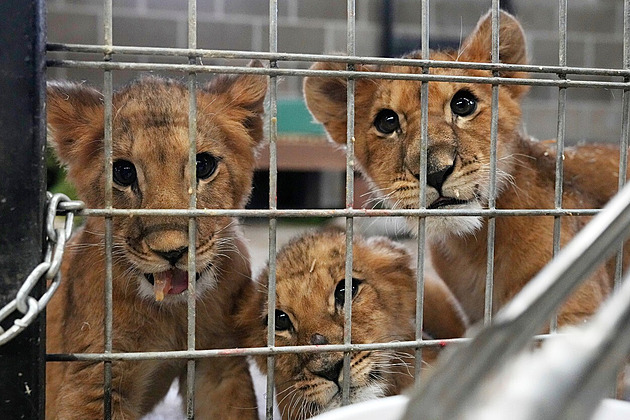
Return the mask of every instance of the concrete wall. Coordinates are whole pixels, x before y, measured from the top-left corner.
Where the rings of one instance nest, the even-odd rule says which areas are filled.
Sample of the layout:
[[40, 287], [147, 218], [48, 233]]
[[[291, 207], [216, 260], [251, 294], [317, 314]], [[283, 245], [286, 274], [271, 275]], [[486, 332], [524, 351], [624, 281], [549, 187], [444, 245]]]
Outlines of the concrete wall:
[[[574, 66], [620, 68], [622, 64], [623, 0], [569, 0], [567, 65]], [[279, 0], [278, 45], [280, 52], [322, 53], [345, 50], [346, 19], [345, 0]], [[264, 0], [198, 0], [198, 47], [215, 49], [264, 50], [268, 49], [268, 2]], [[113, 37], [115, 45], [185, 47], [187, 42], [187, 0], [114, 0], [114, 18]], [[568, 92], [567, 131], [568, 141], [593, 140], [617, 141], [621, 132], [621, 92], [591, 89], [572, 89]], [[86, 44], [101, 43], [103, 39], [101, 0], [48, 0], [49, 42], [81, 43]], [[527, 32], [531, 63], [558, 65], [558, 3], [551, 0], [513, 0], [512, 5]], [[457, 42], [473, 28], [479, 16], [490, 7], [491, 1], [463, 0], [430, 1], [431, 39]], [[552, 138], [556, 136], [557, 89], [535, 87], [524, 104], [526, 126], [530, 134], [540, 138]], [[381, 42], [382, 0], [356, 0], [357, 54], [381, 56]], [[394, 34], [401, 40], [418, 39], [420, 31], [420, 0], [391, 0], [394, 7]], [[86, 79], [98, 86], [103, 82], [100, 72], [71, 69], [49, 69], [49, 76], [57, 78]], [[301, 79], [289, 77], [279, 83], [279, 94], [294, 97], [300, 95]], [[135, 76], [132, 72], [115, 72], [115, 83], [120, 84]], [[175, 59], [161, 60], [137, 56], [138, 61], [179, 62]], [[294, 66], [307, 67], [311, 63], [281, 63], [282, 67]]]

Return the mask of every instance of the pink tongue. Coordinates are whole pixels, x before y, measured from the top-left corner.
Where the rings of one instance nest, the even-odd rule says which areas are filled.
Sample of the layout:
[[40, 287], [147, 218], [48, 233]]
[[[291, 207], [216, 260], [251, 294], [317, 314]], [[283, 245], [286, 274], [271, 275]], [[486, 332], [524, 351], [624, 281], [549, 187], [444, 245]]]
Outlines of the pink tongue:
[[168, 292], [168, 294], [177, 294], [181, 293], [187, 289], [188, 285], [188, 275], [187, 271], [183, 271], [175, 268], [167, 271], [171, 277], [171, 288]]

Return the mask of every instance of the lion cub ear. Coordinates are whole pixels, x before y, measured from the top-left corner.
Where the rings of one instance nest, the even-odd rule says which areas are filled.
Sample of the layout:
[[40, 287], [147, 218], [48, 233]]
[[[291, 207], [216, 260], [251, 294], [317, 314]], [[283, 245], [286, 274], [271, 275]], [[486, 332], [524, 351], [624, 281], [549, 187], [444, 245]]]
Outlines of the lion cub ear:
[[370, 250], [374, 250], [374, 259], [378, 255], [380, 261], [391, 270], [409, 270], [412, 266], [412, 257], [404, 245], [393, 241], [386, 237], [378, 236], [374, 236], [366, 239], [366, 244]]
[[[527, 53], [525, 35], [523, 29], [517, 19], [507, 12], [500, 11], [499, 22], [500, 27], [499, 32], [499, 58], [501, 63], [514, 64], [527, 64]], [[492, 20], [491, 11], [481, 17], [475, 29], [466, 39], [463, 43], [459, 53], [459, 61], [478, 62], [490, 63], [492, 59], [491, 55], [492, 43]], [[528, 86], [522, 86], [512, 85], [507, 88], [513, 92], [513, 96], [518, 97], [522, 95], [528, 90]], [[501, 76], [506, 77], [512, 77], [525, 78], [528, 74], [521, 72], [501, 72]]]
[[[267, 89], [267, 76], [252, 74], [230, 75], [221, 74], [214, 78], [204, 86], [202, 90], [211, 95], [199, 97], [201, 102], [206, 101], [210, 103], [216, 99], [215, 95], [221, 95], [225, 96], [225, 105], [233, 111], [228, 115], [237, 120], [247, 129], [252, 139], [256, 142], [260, 142], [263, 138], [263, 127], [262, 116], [264, 112], [264, 101]], [[262, 63], [257, 60], [252, 60], [247, 67], [263, 67]]]
[[[323, 124], [327, 132], [334, 141], [341, 144], [346, 144], [347, 98], [347, 79], [343, 77], [322, 77], [310, 76], [305, 78], [303, 87], [306, 104], [315, 120]], [[355, 108], [357, 115], [368, 109], [378, 85], [379, 81], [370, 79], [357, 79], [355, 86]], [[333, 71], [346, 71], [346, 64], [342, 63], [322, 62], [317, 62], [310, 67], [311, 70]], [[374, 67], [363, 65], [356, 65], [356, 71], [375, 71]]]
[[49, 140], [55, 149], [60, 160], [66, 165], [82, 165], [82, 160], [93, 156], [101, 150], [104, 127], [104, 120], [103, 97], [99, 91], [83, 84], [67, 82], [54, 82], [47, 83], [47, 120]]

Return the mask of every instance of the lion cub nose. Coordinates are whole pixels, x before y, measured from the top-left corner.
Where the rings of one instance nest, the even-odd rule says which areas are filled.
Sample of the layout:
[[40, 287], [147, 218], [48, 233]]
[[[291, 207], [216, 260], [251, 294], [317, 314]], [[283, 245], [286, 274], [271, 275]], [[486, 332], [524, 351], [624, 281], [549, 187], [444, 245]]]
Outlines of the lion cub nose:
[[153, 251], [160, 256], [168, 261], [171, 265], [175, 266], [179, 259], [187, 252], [188, 247], [184, 246], [176, 249], [166, 251], [162, 251], [154, 250]]
[[453, 171], [454, 165], [443, 168], [443, 169], [433, 172], [427, 174], [427, 184], [436, 189], [441, 195], [442, 186], [445, 181], [450, 175]]
[[316, 345], [324, 345], [329, 343], [328, 339], [324, 336], [318, 333], [314, 333], [311, 337], [310, 340], [311, 344]]
[[313, 372], [316, 375], [324, 378], [336, 383], [338, 382], [341, 371], [343, 367], [343, 360], [344, 359], [340, 360], [332, 366], [328, 367], [328, 368], [321, 371]]

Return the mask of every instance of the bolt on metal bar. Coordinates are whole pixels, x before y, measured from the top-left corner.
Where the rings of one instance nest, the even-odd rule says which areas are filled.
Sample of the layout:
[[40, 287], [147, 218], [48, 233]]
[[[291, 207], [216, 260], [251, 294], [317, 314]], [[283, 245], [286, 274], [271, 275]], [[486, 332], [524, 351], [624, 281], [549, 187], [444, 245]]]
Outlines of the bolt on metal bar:
[[[197, 221], [193, 216], [188, 218], [188, 285], [187, 308], [187, 350], [195, 350], [196, 346], [196, 244]], [[197, 78], [196, 73], [192, 72], [188, 74], [188, 93], [189, 97], [188, 124], [189, 155], [188, 162], [189, 182], [189, 209], [196, 209], [197, 203], [196, 151], [197, 129]], [[196, 361], [190, 358], [187, 362], [186, 403], [186, 415], [189, 420], [194, 419], [195, 381]], [[197, 47], [197, 7], [196, 0], [188, 0], [188, 46], [192, 49]], [[197, 58], [189, 57], [190, 64], [197, 64]]]
[[630, 77], [630, 70], [624, 69], [573, 67], [565, 67], [545, 65], [519, 65], [500, 63], [456, 62], [401, 58], [387, 58], [367, 56], [357, 56], [291, 53], [277, 53], [250, 51], [224, 50], [218, 50], [148, 47], [124, 46], [114, 46], [109, 48], [99, 45], [60, 43], [48, 43], [46, 51], [53, 52], [104, 53], [109, 50], [111, 54], [128, 55], [177, 56], [186, 57], [195, 56], [201, 58], [248, 59], [283, 61], [316, 61], [361, 64], [392, 65], [423, 67], [429, 66], [439, 68], [478, 69], [492, 71], [516, 71], [545, 74], [546, 73], [556, 75], [565, 74], [595, 76]]
[[[562, 208], [563, 182], [564, 143], [565, 139], [566, 113], [566, 88], [559, 87], [558, 92], [557, 134], [556, 141], [555, 177], [554, 206], [557, 210]], [[558, 30], [559, 32], [559, 43], [558, 50], [560, 66], [566, 66], [567, 28], [567, 0], [558, 0], [559, 14]], [[554, 217], [553, 244], [552, 254], [554, 258], [558, 253], [560, 249], [561, 224], [562, 220], [560, 215]], [[550, 322], [550, 331], [557, 331], [557, 315], [554, 315]], [[559, 77], [564, 78], [565, 74]]]
[[[418, 216], [417, 237], [417, 256], [416, 291], [415, 336], [416, 340], [422, 341], [423, 318], [425, 273], [424, 261], [425, 257], [426, 223], [426, 218]], [[421, 131], [419, 165], [419, 189], [418, 206], [421, 210], [426, 208], [426, 202], [428, 147], [428, 121], [429, 89], [428, 82], [422, 82], [421, 87]], [[421, 50], [423, 59], [428, 59], [430, 55], [429, 44], [430, 31], [429, 10], [429, 0], [423, 0], [421, 6]], [[415, 386], [419, 386], [421, 382], [422, 354], [422, 349], [420, 346], [415, 353], [415, 363], [414, 368]], [[429, 67], [423, 67], [423, 73], [428, 74]]]
[[[492, 85], [491, 118], [490, 159], [489, 189], [488, 208], [492, 210], [496, 209], [496, 188], [497, 154], [498, 118], [499, 94], [499, 85]], [[484, 324], [489, 324], [492, 319], [493, 302], [494, 270], [495, 239], [496, 235], [496, 218], [490, 216], [487, 221], [487, 244], [486, 275], [484, 305]], [[500, 25], [499, 0], [492, 0], [492, 7], [491, 17], [492, 25], [492, 37], [491, 58], [493, 63], [498, 63], [500, 59], [499, 54], [499, 33]], [[496, 72], [492, 75], [497, 76]]]
[[504, 365], [506, 361], [530, 342], [531, 338], [544, 324], [555, 310], [596, 267], [616, 250], [618, 243], [626, 238], [630, 232], [630, 186], [626, 187], [606, 205], [603, 211], [578, 233], [572, 241], [563, 248], [557, 257], [541, 270], [521, 291], [516, 297], [498, 312], [492, 325], [481, 330], [469, 344], [442, 359], [437, 366], [433, 379], [414, 395], [403, 419], [417, 418], [417, 413], [422, 413], [422, 418], [429, 419], [457, 418], [457, 413], [466, 406], [467, 399], [482, 381]]
[[[346, 209], [354, 208], [354, 157], [355, 95], [355, 80], [348, 79], [346, 92], [347, 98], [346, 167]], [[345, 229], [346, 237], [345, 275], [344, 280], [345, 291], [344, 296], [344, 344], [349, 345], [352, 341], [352, 291], [353, 243], [353, 232], [354, 220], [351, 216], [346, 218], [346, 225]], [[355, 0], [347, 0], [346, 55], [354, 55], [356, 50], [356, 17]], [[351, 382], [351, 352], [344, 352], [343, 361], [342, 405], [348, 405], [350, 402], [349, 398]], [[348, 62], [347, 67], [349, 71], [355, 70], [354, 64]]]
[[[104, 84], [103, 88], [104, 116], [105, 198], [105, 209], [112, 209], [113, 201], [113, 178], [112, 174], [113, 162], [112, 150], [113, 88], [112, 71], [104, 68]], [[105, 276], [104, 299], [105, 312], [104, 327], [104, 354], [112, 354], [113, 346], [113, 217], [106, 217], [105, 222]], [[104, 419], [109, 420], [112, 416], [112, 363], [105, 361], [104, 366]], [[104, 33], [104, 42], [106, 46], [111, 47], [113, 42], [112, 0], [105, 0], [103, 21]], [[104, 55], [104, 62], [110, 62], [111, 54], [106, 51]]]
[[[47, 61], [47, 67], [64, 67], [92, 69], [143, 71], [189, 72], [227, 74], [251, 74], [281, 76], [345, 77], [351, 79], [373, 79], [396, 80], [427, 81], [508, 85], [541, 86], [612, 89], [627, 89], [630, 82], [622, 82], [569, 80], [534, 79], [524, 78], [505, 78], [497, 76], [486, 77], [478, 76], [469, 76], [375, 72], [368, 72], [341, 70], [330, 71], [322, 70], [270, 68], [257, 68], [233, 66], [200, 65], [180, 64], [117, 62], [104, 62], [52, 59]], [[516, 71], [517, 66], [507, 65], [510, 71]], [[437, 67], [433, 61], [428, 67]], [[477, 68], [475, 65], [466, 68]], [[449, 66], [442, 66], [449, 69]]]
[[[277, 77], [270, 74], [268, 91], [269, 105], [268, 115], [269, 143], [269, 207], [271, 211], [277, 210]], [[277, 221], [276, 217], [269, 217], [269, 253], [268, 300], [268, 325], [267, 340], [268, 348], [273, 349], [275, 345], [275, 326], [277, 247]], [[267, 359], [267, 372], [265, 416], [267, 420], [272, 420], [274, 411], [275, 379], [275, 357], [271, 352]], [[269, 48], [271, 53], [277, 52], [278, 46], [277, 30], [278, 16], [278, 9], [277, 0], [269, 0]], [[269, 60], [269, 68], [277, 68], [277, 61]]]

